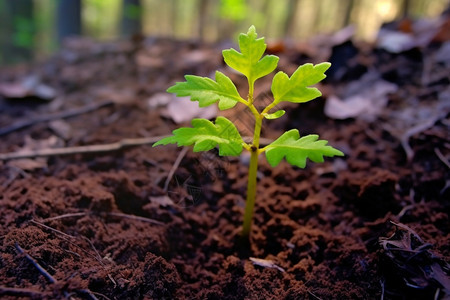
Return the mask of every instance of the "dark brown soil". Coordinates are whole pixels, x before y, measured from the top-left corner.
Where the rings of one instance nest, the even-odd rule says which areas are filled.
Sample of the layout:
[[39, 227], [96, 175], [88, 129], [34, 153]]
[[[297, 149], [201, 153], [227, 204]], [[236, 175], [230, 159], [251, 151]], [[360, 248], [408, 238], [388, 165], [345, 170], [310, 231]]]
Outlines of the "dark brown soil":
[[[288, 129], [298, 128], [302, 134], [315, 133], [345, 153], [345, 158], [328, 159], [324, 164], [309, 163], [304, 171], [284, 163], [272, 169], [261, 156], [253, 230], [250, 242], [245, 244], [239, 237], [246, 192], [247, 157], [222, 158], [214, 151], [203, 153], [186, 152], [165, 190], [165, 181], [181, 150], [173, 146], [154, 148], [144, 145], [107, 152], [0, 161], [0, 298], [6, 299], [449, 299], [449, 235], [450, 181], [448, 161], [450, 149], [448, 104], [437, 111], [427, 109], [449, 101], [448, 65], [430, 60], [445, 43], [436, 41], [426, 46], [394, 54], [366, 45], [355, 46], [350, 42], [340, 45], [357, 49], [355, 57], [341, 57], [342, 69], [332, 72], [322, 88], [325, 97], [306, 104], [287, 106], [289, 116], [267, 123], [263, 136], [272, 140]], [[0, 82], [5, 86], [12, 86], [28, 75], [53, 88], [57, 96], [50, 102], [43, 101], [44, 96], [35, 90], [19, 97], [4, 91], [0, 104], [0, 129], [19, 122], [108, 100], [113, 102], [92, 111], [55, 121], [38, 122], [20, 129], [1, 133], [0, 153], [52, 147], [66, 147], [113, 143], [125, 138], [138, 138], [166, 135], [179, 126], [161, 114], [164, 107], [151, 108], [147, 101], [187, 74], [206, 76], [218, 68], [237, 81], [245, 95], [245, 80], [224, 68], [220, 54], [225, 46], [147, 38], [140, 44], [116, 43], [106, 45], [77, 40], [49, 62], [35, 66], [2, 71]], [[387, 105], [372, 119], [352, 117], [336, 121], [324, 115], [324, 103], [330, 95], [344, 93], [352, 82], [356, 82], [369, 70], [397, 86], [388, 96]], [[316, 47], [278, 45], [268, 49], [281, 57], [280, 69], [290, 72], [300, 63], [327, 60], [340, 47], [322, 44]], [[410, 245], [400, 234], [398, 246], [384, 247], [379, 240], [391, 236], [397, 229], [407, 234], [412, 230], [421, 238]], [[224, 112], [244, 131], [249, 124], [245, 114]], [[260, 81], [260, 100], [269, 95], [270, 80]], [[432, 81], [423, 82], [427, 68], [431, 68]], [[403, 261], [397, 253], [414, 253]], [[408, 160], [404, 139], [413, 156]], [[399, 121], [406, 113], [407, 118], [400, 127]]]

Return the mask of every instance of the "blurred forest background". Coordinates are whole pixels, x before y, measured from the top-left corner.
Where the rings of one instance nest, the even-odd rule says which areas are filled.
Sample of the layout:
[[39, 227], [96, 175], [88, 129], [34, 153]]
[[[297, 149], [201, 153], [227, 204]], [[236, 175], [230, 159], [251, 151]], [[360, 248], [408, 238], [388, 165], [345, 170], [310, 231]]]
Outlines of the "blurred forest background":
[[441, 14], [449, 5], [449, 0], [285, 0], [0, 0], [0, 65], [9, 65], [36, 60], [44, 59], [59, 49], [65, 38], [72, 36], [83, 36], [98, 40], [111, 40], [128, 37], [138, 33], [148, 36], [163, 36], [181, 39], [197, 39], [201, 41], [216, 42], [234, 38], [237, 33], [247, 30], [250, 24], [254, 24], [260, 34], [270, 39], [288, 38], [297, 40], [306, 39], [319, 33], [330, 33], [354, 23], [356, 30], [356, 38], [373, 42], [382, 23], [405, 17], [418, 18], [430, 18]]

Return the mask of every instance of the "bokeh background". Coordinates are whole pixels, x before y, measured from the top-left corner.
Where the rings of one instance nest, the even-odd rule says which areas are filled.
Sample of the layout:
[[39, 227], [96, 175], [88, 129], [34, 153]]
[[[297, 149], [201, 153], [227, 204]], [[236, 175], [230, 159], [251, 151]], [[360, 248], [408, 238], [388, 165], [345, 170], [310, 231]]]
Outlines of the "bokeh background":
[[138, 33], [148, 36], [165, 36], [180, 39], [198, 39], [203, 41], [214, 42], [235, 38], [237, 33], [246, 31], [251, 23], [256, 25], [259, 33], [269, 39], [307, 39], [318, 34], [334, 32], [346, 26], [354, 25], [356, 30], [355, 37], [367, 41], [373, 41], [381, 25], [396, 19], [407, 17], [414, 18], [431, 18], [441, 14], [449, 4], [449, 0], [275, 0], [0, 0], [0, 65], [8, 65], [45, 59], [60, 48], [66, 37], [73, 36], [82, 36], [98, 40], [112, 40], [131, 36]]

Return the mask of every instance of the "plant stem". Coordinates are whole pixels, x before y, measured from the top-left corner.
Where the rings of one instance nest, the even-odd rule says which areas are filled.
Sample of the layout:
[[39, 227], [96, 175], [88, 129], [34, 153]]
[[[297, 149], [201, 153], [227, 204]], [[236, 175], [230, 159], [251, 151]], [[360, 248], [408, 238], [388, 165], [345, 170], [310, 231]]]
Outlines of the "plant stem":
[[258, 150], [252, 147], [250, 153], [251, 153], [249, 170], [247, 190], [246, 204], [245, 208], [243, 225], [242, 236], [248, 238], [250, 234], [253, 216], [253, 213], [256, 195], [257, 174], [258, 160]]
[[254, 98], [253, 100], [254, 88], [254, 82], [252, 82], [249, 78], [248, 82], [249, 88], [248, 97], [248, 101], [250, 107], [251, 105], [252, 107], [253, 103]]
[[[256, 196], [257, 178], [257, 174], [259, 150], [259, 145], [263, 116], [257, 112], [256, 108], [252, 105], [248, 107], [252, 110], [255, 117], [255, 127], [254, 131], [253, 142], [250, 148], [250, 153], [251, 153], [249, 169], [248, 178], [247, 190], [246, 203], [244, 215], [242, 235], [243, 237], [248, 238], [250, 234], [253, 216], [253, 212], [255, 203]], [[249, 95], [249, 97], [253, 95]]]

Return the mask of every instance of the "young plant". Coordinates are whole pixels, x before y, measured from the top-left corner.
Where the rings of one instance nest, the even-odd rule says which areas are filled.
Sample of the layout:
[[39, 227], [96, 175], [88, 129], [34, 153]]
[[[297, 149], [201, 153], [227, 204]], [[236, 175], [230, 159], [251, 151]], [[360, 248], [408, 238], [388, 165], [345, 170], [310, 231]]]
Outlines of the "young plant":
[[297, 129], [293, 129], [286, 132], [273, 142], [264, 147], [260, 148], [260, 136], [263, 120], [277, 119], [285, 114], [284, 110], [270, 111], [283, 101], [301, 103], [309, 101], [321, 96], [321, 92], [316, 88], [310, 86], [316, 84], [327, 76], [323, 73], [332, 65], [327, 62], [314, 65], [308, 63], [298, 67], [291, 77], [280, 71], [273, 78], [271, 89], [273, 96], [273, 101], [260, 112], [254, 105], [254, 85], [256, 80], [269, 74], [276, 69], [279, 58], [273, 55], [267, 55], [263, 56], [267, 46], [263, 38], [257, 38], [255, 27], [251, 26], [246, 34], [242, 33], [239, 37], [240, 53], [234, 49], [223, 50], [223, 56], [226, 64], [246, 77], [248, 81], [248, 92], [247, 99], [242, 98], [232, 80], [221, 72], [216, 71], [214, 80], [209, 78], [190, 75], [185, 76], [186, 82], [178, 82], [166, 91], [181, 96], [190, 96], [192, 101], [198, 101], [201, 108], [217, 103], [220, 110], [226, 110], [234, 107], [239, 103], [245, 105], [251, 112], [255, 119], [253, 139], [251, 144], [246, 143], [233, 123], [228, 119], [222, 116], [217, 117], [214, 123], [206, 119], [192, 119], [192, 127], [185, 127], [174, 130], [172, 136], [166, 137], [157, 142], [152, 146], [172, 144], [176, 143], [179, 147], [194, 145], [193, 152], [210, 150], [218, 145], [220, 156], [239, 156], [244, 148], [250, 152], [250, 160], [248, 178], [247, 193], [243, 224], [242, 235], [247, 238], [250, 234], [256, 194], [258, 156], [264, 152], [269, 164], [273, 167], [277, 166], [284, 157], [288, 163], [304, 169], [307, 158], [314, 162], [324, 162], [324, 157], [343, 156], [342, 152], [328, 145], [326, 140], [318, 140], [318, 135], [308, 135], [301, 138]]

